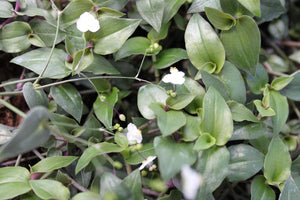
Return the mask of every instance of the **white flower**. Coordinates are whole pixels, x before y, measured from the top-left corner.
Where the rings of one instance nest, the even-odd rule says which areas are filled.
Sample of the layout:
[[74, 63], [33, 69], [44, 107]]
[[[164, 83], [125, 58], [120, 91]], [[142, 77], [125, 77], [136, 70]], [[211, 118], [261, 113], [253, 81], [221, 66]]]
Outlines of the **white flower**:
[[175, 67], [171, 67], [170, 70], [170, 74], [165, 75], [162, 79], [162, 81], [166, 83], [179, 84], [183, 84], [185, 82], [185, 78], [184, 77], [185, 73], [181, 71], [177, 71], [179, 70]]
[[145, 168], [147, 166], [148, 166], [150, 171], [152, 171], [156, 169], [156, 165], [154, 163], [153, 165], [153, 160], [157, 158], [157, 156], [149, 156], [147, 159], [142, 162], [142, 164], [139, 168], [139, 170], [141, 170]]
[[203, 181], [201, 176], [194, 170], [190, 167], [190, 166], [186, 165], [182, 167], [181, 171], [182, 183], [182, 187], [183, 193], [185, 198], [189, 200], [191, 199], [195, 199], [195, 198], [197, 195], [198, 190]]
[[98, 31], [100, 29], [100, 25], [98, 20], [91, 14], [88, 12], [84, 12], [83, 15], [82, 13], [76, 23], [77, 27], [81, 32], [85, 32], [89, 31], [94, 32]]
[[133, 144], [141, 143], [143, 138], [142, 137], [141, 130], [137, 129], [137, 128], [134, 124], [130, 123], [129, 123], [127, 127], [128, 132], [127, 133], [127, 138], [129, 142], [130, 145], [135, 145]]

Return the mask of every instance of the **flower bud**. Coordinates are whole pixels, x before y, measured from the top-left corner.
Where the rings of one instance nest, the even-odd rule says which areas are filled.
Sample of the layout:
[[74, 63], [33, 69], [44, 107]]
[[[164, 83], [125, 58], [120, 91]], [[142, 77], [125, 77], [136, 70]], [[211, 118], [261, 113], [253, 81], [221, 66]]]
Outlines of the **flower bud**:
[[124, 114], [120, 114], [119, 117], [120, 120], [122, 121], [126, 121], [126, 118]]
[[122, 167], [122, 163], [121, 163], [118, 161], [114, 161], [113, 164], [114, 167], [118, 169], [121, 169]]

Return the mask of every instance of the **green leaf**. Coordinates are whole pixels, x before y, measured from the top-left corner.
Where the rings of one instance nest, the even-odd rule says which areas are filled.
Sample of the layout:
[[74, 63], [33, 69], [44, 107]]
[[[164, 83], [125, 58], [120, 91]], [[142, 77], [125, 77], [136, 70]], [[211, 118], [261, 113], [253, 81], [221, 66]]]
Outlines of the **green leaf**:
[[259, 121], [255, 115], [245, 106], [244, 105], [234, 101], [228, 101], [227, 103], [231, 111], [233, 120], [236, 121], [240, 122], [245, 120], [248, 121], [255, 122], [259, 122]]
[[[44, 43], [47, 47], [52, 47], [56, 34], [56, 26], [55, 26], [48, 22], [48, 21], [37, 18], [35, 18], [29, 22], [30, 25], [33, 31]], [[56, 44], [57, 44], [64, 40], [65, 38], [65, 33], [59, 30], [57, 37]]]
[[158, 54], [157, 59], [154, 63], [154, 67], [157, 69], [163, 69], [168, 67], [179, 61], [184, 59], [188, 59], [188, 57], [186, 52], [184, 49], [176, 48], [172, 48], [161, 52], [162, 53]]
[[290, 99], [297, 101], [300, 101], [300, 72], [299, 70], [297, 71], [290, 76], [294, 78], [286, 87], [285, 87], [280, 91], [282, 94]]
[[72, 66], [73, 73], [79, 73], [87, 68], [92, 62], [93, 64], [94, 55], [93, 57], [92, 47], [89, 47], [82, 50], [80, 50], [75, 54]]
[[26, 82], [23, 86], [23, 94], [27, 104], [30, 107], [28, 108], [32, 108], [39, 105], [43, 106], [47, 108], [49, 107], [48, 99], [43, 89], [39, 90], [35, 90], [32, 83], [30, 82]]
[[196, 167], [197, 171], [201, 174], [203, 179], [203, 183], [206, 183], [200, 186], [198, 194], [202, 196], [207, 195], [211, 193], [220, 185], [227, 175], [228, 171], [230, 155], [229, 152], [226, 147], [219, 147], [215, 146], [211, 148], [200, 152], [198, 156], [198, 163], [197, 161]]
[[183, 132], [182, 139], [185, 141], [194, 141], [200, 134], [200, 128], [199, 124], [201, 123], [201, 120], [199, 116], [192, 116], [188, 114], [185, 114], [186, 120], [186, 125], [183, 127], [182, 132]]
[[34, 192], [37, 196], [43, 199], [49, 199], [68, 200], [70, 196], [70, 194], [69, 189], [59, 182], [54, 180], [42, 179], [40, 180], [31, 180], [29, 181], [30, 185]]
[[194, 13], [203, 12], [205, 11], [205, 7], [208, 7], [217, 9], [221, 10], [220, 0], [194, 0], [191, 6], [188, 10], [188, 13]]
[[211, 73], [215, 72], [216, 73], [220, 72], [222, 68], [225, 61], [225, 51], [223, 46], [220, 40], [215, 32], [211, 26], [198, 14], [194, 14], [190, 20], [187, 26], [185, 33], [185, 41], [187, 53], [189, 58], [192, 63], [197, 69], [201, 69]]
[[164, 0], [164, 5], [163, 20], [163, 24], [165, 24], [169, 22], [172, 17], [173, 19], [173, 16], [177, 13], [178, 13], [179, 8], [185, 3], [185, 0]]
[[120, 72], [107, 60], [102, 56], [95, 54], [94, 57], [93, 62], [83, 71], [90, 72], [91, 72], [96, 75], [101, 74], [120, 74]]
[[[111, 88], [111, 85], [109, 81], [108, 80], [99, 78], [100, 79], [91, 79], [91, 82], [94, 84], [95, 88], [92, 88], [99, 92], [101, 93], [102, 92], [109, 92]], [[92, 85], [90, 86], [92, 87]]]
[[74, 117], [78, 122], [80, 122], [83, 110], [83, 103], [80, 94], [74, 86], [68, 83], [57, 86], [52, 86], [50, 90], [50, 93], [53, 98], [57, 104], [61, 107], [68, 113]]
[[149, 107], [155, 113], [157, 117], [158, 126], [163, 136], [167, 136], [172, 134], [180, 128], [186, 124], [186, 120], [185, 116], [182, 111], [177, 111], [171, 110], [166, 112], [159, 104], [153, 103], [155, 104], [150, 104]]
[[233, 124], [231, 112], [225, 101], [221, 95], [217, 91], [214, 87], [210, 87], [204, 97], [203, 104], [203, 111], [201, 127], [202, 132], [205, 132], [211, 134], [216, 140], [216, 145], [220, 146], [226, 144], [227, 142], [230, 138], [233, 132]]
[[76, 47], [74, 45], [70, 40], [68, 36], [65, 36], [65, 47], [66, 51], [71, 57], [75, 57], [75, 55], [77, 51]]
[[[41, 8], [38, 7], [38, 5], [31, 5], [33, 6], [28, 6], [20, 11], [15, 11], [18, 16], [25, 16], [32, 17], [36, 16], [43, 17], [47, 20], [46, 21], [55, 26], [57, 22], [57, 20], [58, 19], [54, 18], [58, 16], [56, 15], [53, 16], [52, 10], [48, 10]], [[27, 3], [29, 2], [28, 0]], [[19, 1], [21, 2], [23, 1]], [[22, 3], [18, 3], [20, 4]]]
[[243, 125], [237, 126], [235, 126], [235, 129], [231, 138], [229, 139], [232, 140], [249, 140], [256, 139], [262, 136], [266, 131], [266, 125], [263, 123], [252, 123]]
[[284, 125], [288, 117], [289, 111], [289, 107], [288, 102], [286, 97], [282, 95], [277, 91], [270, 90], [270, 107], [275, 111], [276, 115], [274, 116], [272, 116], [272, 121], [274, 132], [274, 134], [278, 134], [280, 132]]
[[261, 23], [273, 20], [273, 19], [277, 18], [282, 14], [286, 12], [285, 6], [282, 4], [281, 0], [262, 0], [260, 1], [261, 13], [261, 17], [257, 19], [258, 23]]
[[299, 171], [300, 167], [300, 156], [299, 156], [294, 160], [293, 160], [291, 168], [291, 175], [293, 178], [298, 187], [300, 186], [300, 169]]
[[76, 21], [80, 16], [82, 13], [92, 11], [94, 6], [93, 2], [90, 0], [73, 0], [65, 7], [61, 15], [61, 19], [62, 21], [61, 26], [63, 27], [67, 27], [76, 22]]
[[136, 169], [126, 177], [124, 178], [123, 182], [130, 188], [133, 193], [134, 197], [135, 200], [143, 200], [144, 198], [142, 188], [141, 178], [139, 169]]
[[230, 15], [219, 10], [214, 8], [209, 7], [205, 7], [205, 12], [210, 22], [217, 28], [221, 30], [228, 30], [232, 28], [232, 27], [236, 25], [236, 21], [235, 18]]
[[170, 194], [166, 196], [158, 198], [158, 200], [181, 200], [182, 198], [182, 193], [177, 190], [171, 190]]
[[268, 152], [265, 157], [264, 164], [264, 176], [266, 177], [268, 184], [272, 185], [276, 185], [277, 187], [287, 179], [290, 174], [291, 170], [291, 158], [287, 148], [282, 141], [277, 135], [276, 137], [274, 137], [269, 145]]
[[35, 173], [36, 172], [50, 172], [67, 166], [77, 159], [77, 157], [75, 156], [54, 156], [52, 157], [48, 157], [38, 162], [38, 163], [31, 167], [31, 172]]
[[300, 58], [299, 60], [300, 55], [300, 51], [296, 51], [290, 55], [289, 58], [294, 61], [298, 63], [300, 63]]
[[119, 1], [111, 0], [95, 0], [95, 2], [98, 8], [99, 7], [103, 7], [110, 8], [116, 10], [120, 10], [127, 4], [128, 0], [117, 0]]
[[171, 23], [166, 23], [168, 24], [163, 24], [159, 32], [155, 31], [155, 29], [152, 29], [147, 35], [148, 38], [153, 42], [159, 42], [157, 41], [162, 40], [166, 38], [168, 33], [169, 27]]
[[8, 18], [13, 17], [13, 9], [14, 11], [12, 4], [7, 1], [0, 1], [0, 18]]
[[158, 86], [153, 84], [148, 84], [150, 85], [143, 86], [139, 88], [138, 95], [137, 103], [139, 110], [143, 117], [150, 120], [155, 118], [155, 113], [149, 108], [150, 104], [155, 103], [159, 103], [163, 105], [167, 104], [166, 103], [166, 99], [169, 97], [164, 89]]
[[[47, 61], [50, 54], [51, 50], [50, 48], [38, 48], [40, 49], [33, 50], [23, 54], [11, 60], [11, 62], [24, 67], [40, 75]], [[64, 63], [67, 58], [67, 54], [63, 50], [59, 49], [54, 49], [51, 59], [45, 72], [43, 76], [43, 77], [47, 77], [55, 79], [58, 79], [63, 78], [69, 75], [71, 71], [67, 68], [66, 67]]]
[[138, 0], [136, 3], [137, 9], [139, 13], [145, 21], [149, 23], [157, 32], [159, 32], [161, 27], [164, 11], [164, 0]]
[[241, 4], [252, 13], [257, 16], [260, 17], [261, 17], [260, 4], [260, 0], [255, 0], [251, 1], [245, 0], [239, 0], [237, 1]]
[[271, 88], [277, 91], [281, 90], [282, 89], [288, 85], [294, 78], [295, 77], [281, 77], [274, 79], [271, 84]]
[[101, 183], [100, 194], [102, 198], [100, 199], [105, 199], [122, 200], [126, 199], [130, 200], [134, 200], [134, 198], [132, 192], [126, 183], [122, 182], [119, 178], [112, 174], [105, 172], [101, 177]]
[[64, 115], [62, 115], [55, 113], [50, 113], [50, 118], [53, 123], [58, 129], [60, 131], [64, 133], [68, 133], [70, 134], [74, 129], [79, 128], [79, 126], [75, 120]]
[[166, 103], [169, 107], [175, 110], [180, 110], [184, 108], [189, 104], [192, 102], [195, 97], [195, 95], [190, 93], [182, 93], [180, 94], [176, 94], [176, 96], [175, 97], [171, 97], [171, 96], [167, 98]]
[[260, 152], [251, 146], [250, 145], [242, 144], [237, 144], [239, 145], [234, 145], [229, 147], [228, 149], [230, 153], [229, 171], [227, 176], [228, 180], [232, 182], [239, 181], [243, 181], [251, 177], [262, 169], [264, 161], [264, 155]]
[[1, 124], [0, 125], [0, 145], [4, 144], [13, 136], [12, 134], [5, 125]]
[[146, 50], [150, 47], [151, 43], [152, 42], [148, 39], [144, 37], [135, 37], [128, 39], [115, 55], [115, 60], [121, 60], [119, 59], [125, 58], [132, 55], [142, 54], [146, 54]]
[[128, 140], [126, 136], [121, 133], [117, 132], [115, 135], [114, 139], [117, 144], [122, 147], [125, 148], [128, 146]]
[[38, 147], [43, 144], [48, 140], [49, 136], [49, 130], [46, 125], [48, 118], [48, 111], [45, 107], [37, 106], [29, 111], [16, 132], [12, 138], [5, 144], [1, 146], [0, 151], [0, 162], [8, 158], [10, 158], [29, 151]]
[[246, 75], [246, 79], [248, 86], [253, 93], [256, 94], [261, 94], [262, 92], [262, 90], [268, 82], [269, 80], [268, 74], [266, 70], [265, 69], [262, 64], [258, 63], [258, 64], [256, 67], [256, 71], [255, 76], [252, 75], [248, 73]]
[[224, 82], [220, 80], [221, 79], [217, 76], [209, 73], [203, 70], [200, 70], [201, 75], [204, 83], [207, 88], [213, 87], [218, 90], [218, 91], [222, 96], [225, 100], [229, 100], [229, 96], [228, 92], [227, 87], [226, 87]]
[[272, 116], [276, 115], [276, 113], [271, 107], [267, 107], [264, 105], [263, 104], [261, 100], [254, 100], [253, 103], [255, 104], [256, 108], [261, 116], [264, 117], [268, 116]]
[[208, 133], [204, 133], [200, 135], [195, 144], [193, 148], [194, 150], [199, 151], [207, 149], [211, 147], [216, 144], [216, 139], [213, 137]]
[[90, 163], [92, 159], [98, 155], [100, 155], [106, 153], [116, 152], [120, 152], [124, 150], [124, 148], [119, 146], [119, 145], [113, 143], [103, 142], [102, 142], [89, 147], [86, 149], [85, 149], [83, 153], [79, 159], [76, 166], [75, 172], [76, 174]]
[[28, 182], [30, 179], [30, 174], [27, 169], [22, 167], [17, 166], [15, 167], [4, 167], [0, 168], [0, 199], [3, 200], [7, 199], [11, 199], [17, 196], [28, 192], [31, 190], [30, 186]]
[[176, 175], [181, 170], [182, 166], [187, 165], [191, 165], [196, 161], [197, 155], [196, 151], [193, 151], [193, 144], [183, 143], [176, 143], [172, 138], [168, 137], [156, 137], [154, 140], [154, 146], [156, 155], [158, 156], [159, 168], [162, 177], [164, 181], [167, 181]]
[[279, 200], [296, 200], [300, 199], [300, 190], [299, 188], [296, 184], [294, 180], [291, 176], [289, 176], [285, 183], [282, 191], [279, 197]]
[[236, 26], [231, 29], [227, 31], [222, 31], [221, 35], [221, 39], [225, 48], [226, 52], [227, 59], [231, 62], [237, 67], [255, 76], [256, 69], [255, 69], [258, 62], [259, 57], [260, 45], [261, 41], [260, 34], [258, 27], [254, 20], [248, 16], [243, 16], [239, 18], [238, 17]]
[[79, 193], [72, 198], [72, 200], [88, 200], [86, 199], [91, 200], [97, 200], [101, 199], [101, 196], [97, 193], [92, 192], [88, 191], [89, 192], [83, 192]]
[[119, 50], [132, 33], [133, 33], [138, 26], [141, 20], [133, 19], [118, 18], [112, 17], [104, 17], [100, 19], [101, 29], [92, 35], [91, 37], [94, 38], [94, 52], [98, 54], [105, 55], [113, 53]]
[[46, 46], [45, 44], [39, 36], [35, 34], [29, 34], [27, 40], [28, 38], [28, 40], [33, 46], [42, 47], [46, 47]]
[[[148, 144], [143, 144], [142, 150], [141, 148], [139, 151], [139, 153], [143, 155], [146, 158], [150, 156], [155, 156], [155, 151], [153, 145], [153, 143], [146, 143]], [[136, 165], [141, 163], [145, 160], [136, 152], [133, 152], [129, 157], [125, 159], [126, 163], [127, 163], [131, 165]]]
[[[94, 103], [93, 106], [96, 117], [103, 123], [106, 128], [111, 128], [112, 124], [113, 112], [114, 112], [112, 107], [101, 101], [100, 97], [98, 97]], [[106, 97], [104, 100], [112, 106], [114, 106], [118, 99], [118, 93], [119, 91], [115, 86], [110, 94], [104, 94], [102, 95]]]
[[27, 38], [28, 38], [28, 35], [32, 33], [31, 27], [30, 27], [28, 23], [19, 21], [15, 21], [6, 25], [1, 29], [0, 42], [4, 52], [11, 53], [17, 53], [25, 50], [30, 47], [30, 43]]
[[223, 12], [228, 13], [234, 16], [239, 17], [243, 15], [245, 15], [252, 16], [252, 12], [251, 14], [244, 6], [240, 4], [238, 0], [221, 0], [220, 2]]
[[275, 200], [276, 198], [275, 193], [269, 186], [265, 184], [266, 180], [265, 179], [262, 175], [257, 175], [253, 180], [251, 184], [251, 200]]
[[[246, 101], [246, 89], [244, 80], [240, 72], [234, 65], [227, 61], [226, 61], [220, 73], [217, 75], [224, 84], [226, 86], [226, 90], [228, 91], [229, 98], [240, 103], [244, 104]], [[219, 88], [218, 91], [220, 91]]]

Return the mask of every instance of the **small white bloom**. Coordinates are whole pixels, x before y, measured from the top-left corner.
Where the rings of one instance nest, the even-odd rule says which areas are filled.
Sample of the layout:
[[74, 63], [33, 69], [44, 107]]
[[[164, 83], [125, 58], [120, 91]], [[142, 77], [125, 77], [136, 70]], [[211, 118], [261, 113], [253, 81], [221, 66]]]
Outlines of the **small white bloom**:
[[182, 188], [184, 196], [187, 200], [195, 199], [195, 198], [198, 192], [198, 190], [203, 181], [201, 176], [194, 170], [189, 166], [188, 165], [184, 165], [181, 170], [182, 184]]
[[141, 170], [145, 168], [147, 166], [148, 166], [150, 171], [152, 171], [156, 169], [156, 165], [154, 164], [153, 166], [153, 160], [154, 160], [158, 157], [156, 156], [150, 156], [147, 158], [148, 159], [143, 161], [141, 167], [140, 165], [139, 170]]
[[127, 138], [129, 142], [130, 145], [135, 145], [133, 144], [141, 143], [143, 138], [142, 137], [141, 130], [137, 129], [137, 128], [134, 124], [130, 123], [129, 123], [127, 127], [128, 132], [127, 133]]
[[99, 30], [100, 29], [100, 25], [98, 20], [91, 14], [88, 12], [84, 12], [83, 15], [82, 13], [76, 23], [77, 29], [78, 29], [82, 32], [91, 31], [91, 32], [95, 32]]
[[185, 73], [181, 71], [177, 71], [179, 70], [175, 67], [171, 67], [170, 70], [170, 74], [165, 75], [162, 79], [162, 81], [166, 83], [179, 84], [183, 84], [185, 82], [185, 78], [184, 77]]

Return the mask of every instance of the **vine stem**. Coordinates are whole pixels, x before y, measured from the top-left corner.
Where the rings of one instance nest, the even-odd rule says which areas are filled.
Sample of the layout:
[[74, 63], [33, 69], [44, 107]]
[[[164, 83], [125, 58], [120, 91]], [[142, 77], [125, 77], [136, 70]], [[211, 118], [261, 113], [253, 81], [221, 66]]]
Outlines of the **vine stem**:
[[143, 64], [146, 56], [146, 50], [144, 54], [141, 62], [137, 73], [135, 76], [135, 80], [136, 78], [138, 81], [139, 78], [138, 77], [141, 71], [142, 67]]
[[52, 56], [55, 48], [56, 43], [58, 36], [59, 29], [60, 23], [60, 12], [56, 7], [52, 0], [51, 0], [53, 7], [56, 9], [57, 13], [57, 24], [55, 36], [51, 50], [46, 63], [45, 66], [39, 76], [35, 81], [33, 84], [34, 85], [38, 84], [38, 82], [39, 82], [41, 78], [44, 74], [48, 67]]
[[7, 107], [7, 108], [11, 110], [17, 114], [24, 118], [26, 115], [25, 113], [17, 108], [11, 104], [2, 99], [0, 99], [0, 103]]

